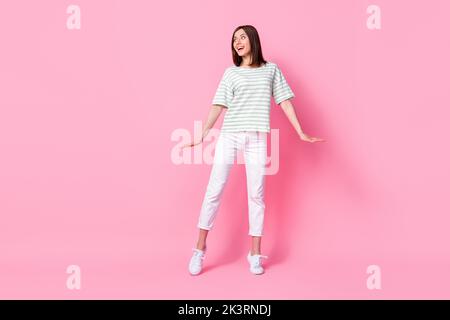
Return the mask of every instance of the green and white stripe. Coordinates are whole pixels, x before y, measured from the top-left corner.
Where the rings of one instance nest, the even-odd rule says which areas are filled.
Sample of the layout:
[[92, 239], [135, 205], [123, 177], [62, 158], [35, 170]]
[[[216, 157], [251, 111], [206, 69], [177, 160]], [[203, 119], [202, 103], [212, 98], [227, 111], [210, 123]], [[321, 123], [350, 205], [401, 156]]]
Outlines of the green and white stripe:
[[270, 132], [270, 100], [272, 95], [277, 106], [283, 101], [295, 97], [283, 74], [277, 65], [271, 62], [267, 62], [264, 66], [256, 68], [252, 68], [232, 66], [228, 67], [225, 71], [220, 82], [213, 100], [213, 105], [220, 105], [227, 108], [221, 131], [223, 132], [254, 131]]

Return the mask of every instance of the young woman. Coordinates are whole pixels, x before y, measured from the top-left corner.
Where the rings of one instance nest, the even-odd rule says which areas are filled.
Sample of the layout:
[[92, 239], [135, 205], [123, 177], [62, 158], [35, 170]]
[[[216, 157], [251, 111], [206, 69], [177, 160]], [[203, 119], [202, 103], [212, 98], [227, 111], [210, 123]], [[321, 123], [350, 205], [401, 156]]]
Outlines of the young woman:
[[261, 238], [263, 234], [263, 226], [265, 205], [264, 198], [265, 171], [267, 151], [267, 135], [270, 131], [270, 96], [274, 97], [275, 103], [281, 107], [298, 134], [301, 140], [309, 142], [324, 141], [323, 139], [309, 136], [303, 132], [297, 119], [295, 110], [289, 99], [295, 96], [277, 64], [264, 60], [259, 37], [257, 30], [252, 25], [244, 25], [236, 28], [233, 33], [231, 47], [234, 65], [226, 68], [218, 87], [206, 122], [200, 139], [184, 146], [191, 147], [201, 143], [220, 115], [223, 109], [227, 110], [215, 148], [214, 160], [209, 181], [198, 220], [199, 235], [197, 243], [189, 263], [189, 270], [192, 275], [196, 275], [201, 272], [206, 250], [206, 240], [208, 233], [211, 229], [219, 207], [222, 194], [238, 150], [243, 151], [246, 169], [249, 216], [249, 234], [252, 239], [251, 249], [246, 256], [250, 266], [250, 271], [254, 274], [262, 274], [264, 270], [261, 259], [268, 257], [261, 254]]

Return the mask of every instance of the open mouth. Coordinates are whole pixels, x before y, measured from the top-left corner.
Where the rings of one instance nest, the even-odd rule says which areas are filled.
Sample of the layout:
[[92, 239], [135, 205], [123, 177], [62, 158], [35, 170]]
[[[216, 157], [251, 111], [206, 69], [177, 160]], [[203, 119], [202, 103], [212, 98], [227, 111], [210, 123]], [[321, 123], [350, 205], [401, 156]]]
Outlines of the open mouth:
[[239, 52], [245, 48], [243, 47], [238, 47], [237, 50]]

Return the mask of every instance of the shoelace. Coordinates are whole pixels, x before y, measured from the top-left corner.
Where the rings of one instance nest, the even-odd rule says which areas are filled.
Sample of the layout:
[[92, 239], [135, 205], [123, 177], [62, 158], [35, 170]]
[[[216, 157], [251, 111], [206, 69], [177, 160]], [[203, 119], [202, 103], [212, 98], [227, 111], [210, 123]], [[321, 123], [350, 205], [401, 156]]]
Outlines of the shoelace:
[[199, 251], [197, 251], [199, 250], [195, 248], [191, 249], [194, 251], [194, 255], [199, 258], [203, 260], [205, 257], [206, 256]]
[[[259, 267], [261, 264], [261, 260], [262, 258], [266, 259], [269, 257], [265, 255], [252, 255], [250, 256], [251, 258], [251, 262], [253, 267]], [[258, 258], [253, 258], [253, 257], [257, 257]]]

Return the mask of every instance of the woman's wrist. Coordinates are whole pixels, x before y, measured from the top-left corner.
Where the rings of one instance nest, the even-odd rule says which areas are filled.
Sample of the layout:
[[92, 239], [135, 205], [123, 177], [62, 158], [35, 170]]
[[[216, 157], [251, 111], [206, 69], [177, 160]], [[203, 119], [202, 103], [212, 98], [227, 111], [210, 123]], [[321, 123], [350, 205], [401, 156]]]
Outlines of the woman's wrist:
[[202, 143], [203, 141], [205, 137], [205, 135], [206, 137], [209, 131], [209, 128], [205, 129], [202, 133], [201, 140]]

